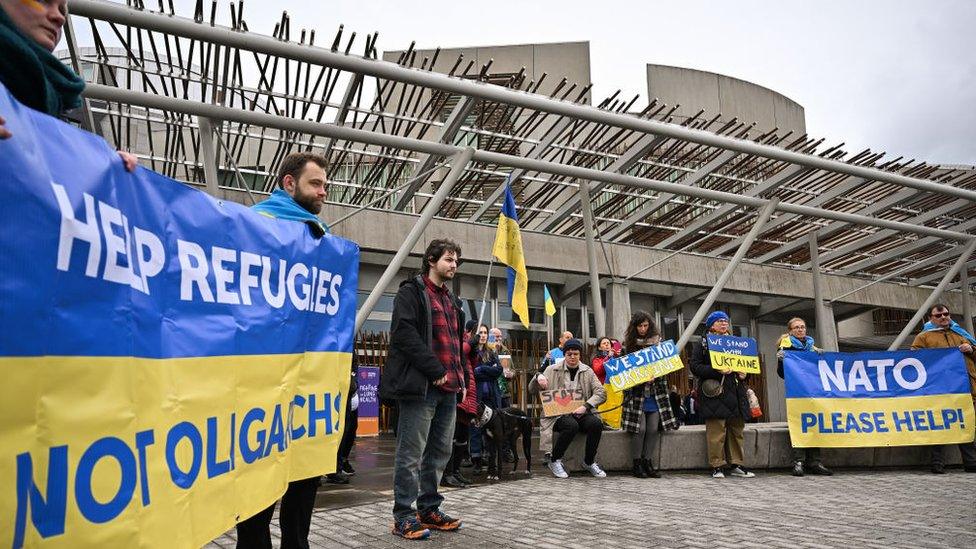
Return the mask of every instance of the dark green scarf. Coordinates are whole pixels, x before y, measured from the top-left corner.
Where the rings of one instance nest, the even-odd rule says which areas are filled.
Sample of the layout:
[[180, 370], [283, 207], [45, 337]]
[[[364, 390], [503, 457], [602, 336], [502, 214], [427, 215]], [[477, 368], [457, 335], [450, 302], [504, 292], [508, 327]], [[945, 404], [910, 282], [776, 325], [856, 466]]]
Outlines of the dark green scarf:
[[10, 91], [18, 101], [31, 108], [58, 117], [64, 112], [80, 105], [80, 95], [85, 86], [84, 80], [43, 47], [17, 29], [4, 10], [0, 8], [0, 74], [0, 80]]

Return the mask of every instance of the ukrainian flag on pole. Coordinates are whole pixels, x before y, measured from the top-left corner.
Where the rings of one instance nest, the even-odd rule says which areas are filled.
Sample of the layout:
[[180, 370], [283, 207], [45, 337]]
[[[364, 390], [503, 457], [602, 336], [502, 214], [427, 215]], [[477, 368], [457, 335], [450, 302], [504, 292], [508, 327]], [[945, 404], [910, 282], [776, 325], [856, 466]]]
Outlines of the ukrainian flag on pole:
[[492, 253], [498, 261], [508, 266], [507, 273], [509, 299], [513, 311], [520, 319], [524, 326], [529, 327], [529, 316], [527, 300], [528, 279], [526, 270], [515, 202], [510, 185], [506, 184], [505, 196], [499, 219]]
[[556, 311], [556, 308], [550, 292], [547, 285], [544, 285], [545, 314], [550, 317], [554, 315]]

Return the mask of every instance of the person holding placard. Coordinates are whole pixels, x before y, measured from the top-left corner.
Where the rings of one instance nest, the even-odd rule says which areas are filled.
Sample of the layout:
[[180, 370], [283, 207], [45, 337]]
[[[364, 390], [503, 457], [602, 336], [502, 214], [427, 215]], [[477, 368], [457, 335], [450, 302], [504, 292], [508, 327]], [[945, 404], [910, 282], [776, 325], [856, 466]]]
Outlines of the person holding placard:
[[606, 428], [615, 430], [621, 428], [621, 407], [623, 400], [623, 392], [615, 390], [606, 381], [606, 372], [604, 364], [620, 355], [614, 351], [611, 338], [602, 337], [597, 340], [597, 348], [590, 362], [591, 367], [603, 386], [607, 394], [607, 401], [599, 407], [598, 412], [601, 416]]
[[[538, 393], [549, 390], [569, 390], [580, 395], [583, 403], [570, 414], [540, 418], [540, 449], [549, 456], [548, 465], [555, 478], [565, 478], [569, 476], [562, 463], [562, 457], [577, 433], [583, 433], [586, 437], [583, 467], [596, 478], [604, 478], [606, 474], [595, 461], [603, 429], [602, 421], [592, 412], [606, 400], [606, 392], [592, 369], [581, 361], [583, 346], [578, 339], [569, 339], [563, 343], [564, 359], [558, 363], [548, 366], [543, 373], [535, 375], [529, 384], [528, 391]], [[553, 441], [554, 432], [556, 436], [555, 445]]]
[[[929, 309], [929, 320], [923, 327], [923, 331], [916, 336], [911, 346], [912, 350], [931, 348], [958, 348], [964, 359], [969, 379], [970, 389], [976, 404], [976, 339], [951, 318], [951, 314], [947, 306], [943, 304], [936, 304]], [[958, 444], [961, 454], [965, 473], [976, 473], [976, 443], [972, 442]], [[936, 445], [931, 447], [931, 469], [934, 474], [944, 474], [944, 445]]]
[[745, 380], [747, 374], [740, 372], [735, 373], [730, 369], [717, 370], [713, 368], [708, 346], [708, 334], [731, 335], [730, 317], [722, 311], [714, 311], [705, 319], [706, 331], [700, 343], [694, 343], [689, 366], [699, 381], [700, 415], [705, 421], [709, 464], [712, 469], [712, 478], [725, 478], [724, 468], [734, 477], [751, 478], [756, 475], [745, 468], [743, 447], [745, 419], [750, 416]]
[[[639, 384], [624, 391], [624, 402], [622, 416], [622, 428], [632, 435], [631, 442], [631, 452], [633, 465], [632, 474], [638, 478], [661, 478], [660, 474], [654, 467], [652, 457], [658, 445], [660, 431], [678, 429], [670, 401], [666, 377], [657, 377], [648, 382]], [[632, 317], [625, 333], [624, 344], [627, 353], [632, 353], [647, 347], [659, 344], [661, 339], [658, 329], [648, 313], [644, 311], [638, 311]]]
[[[800, 351], [810, 351], [823, 352], [815, 346], [813, 337], [808, 335], [805, 321], [800, 318], [793, 318], [788, 321], [788, 333], [781, 336], [777, 354], [778, 363], [777, 370], [779, 377], [785, 379], [783, 361], [787, 352]], [[833, 473], [821, 463], [821, 453], [819, 448], [793, 448], [793, 467], [792, 472], [793, 476], [804, 476], [805, 471], [815, 475], [831, 476]]]

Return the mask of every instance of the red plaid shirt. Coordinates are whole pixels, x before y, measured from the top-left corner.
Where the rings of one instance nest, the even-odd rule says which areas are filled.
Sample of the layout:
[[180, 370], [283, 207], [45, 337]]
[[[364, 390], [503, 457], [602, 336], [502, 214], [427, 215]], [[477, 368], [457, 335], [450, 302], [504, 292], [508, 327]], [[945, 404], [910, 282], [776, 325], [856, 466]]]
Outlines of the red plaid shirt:
[[432, 338], [432, 350], [446, 370], [447, 380], [437, 388], [446, 392], [453, 393], [461, 392], [464, 382], [464, 375], [460, 359], [460, 343], [458, 319], [455, 307], [446, 286], [438, 287], [427, 276], [423, 276], [427, 297], [431, 304]]

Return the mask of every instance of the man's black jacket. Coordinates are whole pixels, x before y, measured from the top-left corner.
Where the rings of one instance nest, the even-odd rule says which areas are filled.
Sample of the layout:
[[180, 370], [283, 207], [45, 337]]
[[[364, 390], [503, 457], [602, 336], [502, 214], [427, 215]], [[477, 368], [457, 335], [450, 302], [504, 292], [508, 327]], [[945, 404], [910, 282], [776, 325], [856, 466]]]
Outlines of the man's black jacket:
[[[418, 276], [401, 283], [393, 307], [389, 353], [381, 375], [380, 384], [380, 398], [386, 400], [423, 400], [432, 382], [444, 377], [446, 370], [432, 350], [431, 306], [422, 277]], [[464, 315], [460, 300], [449, 294], [456, 313], [459, 330], [458, 350], [463, 348], [461, 329], [464, 325]], [[468, 369], [462, 364], [463, 386], [467, 387]], [[465, 360], [459, 355], [459, 361]]]

